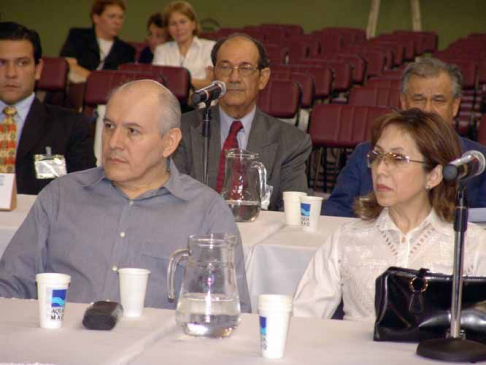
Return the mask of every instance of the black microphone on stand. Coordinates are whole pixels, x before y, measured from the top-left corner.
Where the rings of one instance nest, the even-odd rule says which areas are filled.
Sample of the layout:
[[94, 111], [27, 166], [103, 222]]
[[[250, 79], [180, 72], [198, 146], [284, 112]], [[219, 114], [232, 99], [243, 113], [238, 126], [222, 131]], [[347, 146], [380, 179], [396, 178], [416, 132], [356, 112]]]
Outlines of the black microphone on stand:
[[224, 82], [217, 80], [212, 82], [209, 86], [205, 87], [194, 92], [192, 96], [192, 100], [195, 105], [201, 102], [210, 102], [219, 98], [223, 96], [226, 92], [226, 86]]
[[443, 174], [445, 181], [464, 180], [469, 179], [476, 176], [480, 174], [485, 170], [486, 162], [484, 155], [480, 151], [471, 150], [473, 151], [468, 151], [462, 155], [462, 157], [455, 160], [451, 162], [444, 167]]
[[486, 360], [486, 344], [464, 338], [461, 326], [462, 293], [463, 281], [463, 268], [465, 239], [468, 223], [468, 207], [466, 195], [466, 181], [482, 173], [485, 168], [485, 158], [483, 154], [477, 151], [468, 151], [459, 158], [446, 165], [443, 170], [444, 181], [460, 181], [457, 193], [454, 220], [455, 241], [454, 246], [454, 258], [452, 280], [453, 284], [452, 288], [450, 322], [450, 330], [447, 338], [435, 338], [421, 341], [417, 349], [417, 355], [425, 357], [444, 361], [475, 362]]

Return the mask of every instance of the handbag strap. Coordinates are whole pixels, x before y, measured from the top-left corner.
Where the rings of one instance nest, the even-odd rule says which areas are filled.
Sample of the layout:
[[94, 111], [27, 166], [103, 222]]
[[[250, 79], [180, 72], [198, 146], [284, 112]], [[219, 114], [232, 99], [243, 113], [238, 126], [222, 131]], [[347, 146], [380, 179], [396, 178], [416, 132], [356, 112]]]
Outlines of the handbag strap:
[[411, 313], [418, 314], [422, 313], [424, 310], [423, 296], [422, 294], [427, 290], [428, 284], [426, 277], [425, 277], [429, 270], [423, 268], [418, 271], [417, 275], [410, 280], [409, 284], [409, 288], [412, 293], [409, 304], [409, 310]]

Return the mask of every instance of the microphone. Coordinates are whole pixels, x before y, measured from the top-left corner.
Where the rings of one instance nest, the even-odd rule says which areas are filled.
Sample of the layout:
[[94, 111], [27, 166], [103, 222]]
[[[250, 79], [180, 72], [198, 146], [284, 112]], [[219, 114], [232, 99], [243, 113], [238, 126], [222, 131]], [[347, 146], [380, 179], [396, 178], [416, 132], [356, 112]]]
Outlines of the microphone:
[[460, 180], [464, 180], [472, 178], [482, 173], [485, 169], [486, 162], [483, 154], [479, 151], [471, 150], [473, 151], [468, 151], [462, 155], [462, 157], [455, 160], [446, 165], [443, 170], [443, 174], [444, 180], [449, 181]]
[[192, 96], [192, 100], [195, 105], [201, 102], [210, 102], [219, 98], [223, 96], [226, 92], [226, 86], [224, 82], [218, 80], [214, 81], [208, 86], [194, 92]]

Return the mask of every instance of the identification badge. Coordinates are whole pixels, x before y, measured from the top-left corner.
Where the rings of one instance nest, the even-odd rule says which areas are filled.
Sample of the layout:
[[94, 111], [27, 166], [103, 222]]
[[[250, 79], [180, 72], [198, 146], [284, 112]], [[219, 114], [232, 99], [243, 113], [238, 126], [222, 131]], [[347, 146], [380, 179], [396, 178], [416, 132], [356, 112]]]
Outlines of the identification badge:
[[46, 147], [47, 154], [38, 154], [34, 155], [34, 160], [36, 176], [37, 179], [53, 179], [67, 174], [65, 156], [57, 154], [52, 156], [50, 147]]

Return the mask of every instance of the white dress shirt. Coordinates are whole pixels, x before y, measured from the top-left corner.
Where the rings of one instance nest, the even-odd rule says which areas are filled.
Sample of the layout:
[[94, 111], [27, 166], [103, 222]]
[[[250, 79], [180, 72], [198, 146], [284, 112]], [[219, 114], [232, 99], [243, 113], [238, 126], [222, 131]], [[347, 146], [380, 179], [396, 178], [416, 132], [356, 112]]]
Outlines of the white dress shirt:
[[221, 136], [221, 150], [229, 134], [230, 129], [233, 122], [237, 120], [241, 121], [243, 127], [237, 135], [238, 145], [240, 149], [247, 149], [248, 140], [256, 111], [256, 107], [255, 105], [251, 112], [239, 119], [233, 118], [226, 114], [223, 109], [219, 107], [220, 122]]
[[199, 39], [198, 37], [194, 37], [191, 45], [185, 57], [180, 52], [178, 44], [174, 41], [168, 42], [159, 46], [155, 49], [153, 63], [154, 65], [186, 67], [189, 71], [192, 79], [202, 79], [206, 78], [206, 67], [212, 66], [211, 57], [211, 51], [215, 43], [214, 41], [205, 39]]
[[[392, 266], [415, 269], [426, 268], [435, 273], [452, 274], [454, 245], [454, 233], [452, 225], [441, 220], [433, 209], [420, 225], [406, 234], [401, 232], [390, 217], [388, 209], [384, 210], [374, 222], [361, 220], [340, 226], [316, 253], [306, 270], [299, 284], [294, 301], [294, 315], [330, 318], [343, 298], [345, 319], [356, 320], [375, 320], [374, 302], [375, 294], [375, 279]], [[473, 223], [469, 223], [466, 237], [464, 261], [464, 275], [486, 275], [486, 231]]]

